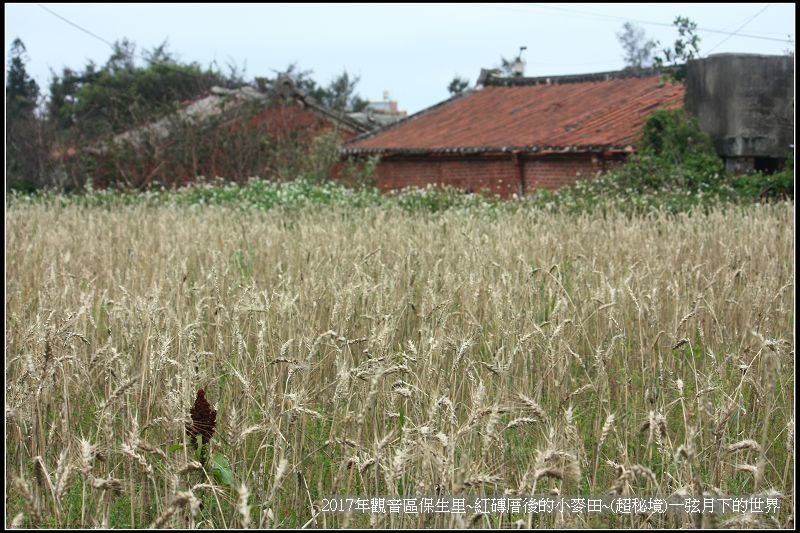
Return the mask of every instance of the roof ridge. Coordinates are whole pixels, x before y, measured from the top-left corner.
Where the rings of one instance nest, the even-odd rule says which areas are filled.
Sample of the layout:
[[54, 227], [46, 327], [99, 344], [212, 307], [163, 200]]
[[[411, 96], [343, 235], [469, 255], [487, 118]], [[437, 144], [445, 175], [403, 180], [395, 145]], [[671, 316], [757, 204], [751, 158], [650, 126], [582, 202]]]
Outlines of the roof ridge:
[[[369, 131], [368, 127], [361, 123], [347, 116], [344, 110], [340, 111], [329, 108], [302, 89], [288, 76], [281, 75], [274, 80], [267, 80], [263, 89], [259, 86], [254, 89], [267, 97], [267, 99], [273, 101], [283, 98], [292, 98], [300, 102], [307, 107], [333, 121], [339, 125], [347, 126], [356, 132], [362, 132]], [[272, 81], [270, 88], [269, 81]], [[252, 87], [250, 84], [246, 87]]]
[[655, 68], [641, 68], [637, 69], [631, 67], [620, 70], [579, 74], [542, 76], [532, 77], [501, 77], [490, 75], [485, 76], [483, 82], [483, 86], [516, 86], [539, 85], [555, 85], [569, 83], [581, 83], [597, 81], [603, 81], [618, 80], [630, 78], [643, 78], [652, 77], [671, 70], [671, 67], [659, 69]]

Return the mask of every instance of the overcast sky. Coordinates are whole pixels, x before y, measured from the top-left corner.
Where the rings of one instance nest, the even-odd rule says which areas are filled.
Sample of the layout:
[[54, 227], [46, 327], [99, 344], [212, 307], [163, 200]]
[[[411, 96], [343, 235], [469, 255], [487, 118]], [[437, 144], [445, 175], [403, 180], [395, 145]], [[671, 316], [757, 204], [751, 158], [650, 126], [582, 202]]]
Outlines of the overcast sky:
[[107, 43], [126, 37], [147, 50], [167, 40], [171, 51], [187, 62], [195, 61], [206, 67], [213, 60], [223, 67], [229, 62], [246, 68], [246, 77], [271, 76], [295, 61], [301, 69], [313, 70], [313, 77], [323, 86], [344, 69], [361, 78], [356, 91], [368, 100], [381, 100], [385, 91], [411, 114], [449, 97], [446, 87], [456, 74], [475, 82], [481, 67], [498, 67], [501, 57], [514, 58], [523, 45], [527, 76], [585, 73], [624, 68], [621, 47], [616, 36], [626, 20], [638, 23], [648, 35], [666, 45], [678, 37], [672, 23], [677, 15], [689, 17], [700, 29], [702, 55], [731, 52], [781, 54], [794, 47], [795, 27], [795, 4], [448, 4], [444, 5], [286, 4], [269, 5], [239, 4], [45, 4], [5, 4], [5, 45], [7, 69], [10, 43], [19, 36], [27, 47], [28, 71], [46, 91], [51, 69], [59, 73], [64, 66], [81, 70], [90, 58], [102, 66], [112, 51]]

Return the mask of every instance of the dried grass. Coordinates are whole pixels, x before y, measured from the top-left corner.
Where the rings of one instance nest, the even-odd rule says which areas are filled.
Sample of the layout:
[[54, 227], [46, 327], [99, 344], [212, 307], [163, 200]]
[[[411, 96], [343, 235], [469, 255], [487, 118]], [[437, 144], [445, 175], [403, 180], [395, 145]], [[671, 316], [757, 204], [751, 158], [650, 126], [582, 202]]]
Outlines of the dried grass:
[[[600, 218], [553, 213], [410, 215], [395, 211], [257, 213], [217, 208], [99, 208], [15, 206], [7, 210], [6, 442], [7, 526], [224, 527], [451, 527], [466, 526], [609, 527], [607, 514], [564, 525], [553, 517], [477, 517], [389, 516], [382, 520], [319, 512], [319, 497], [338, 495], [560, 494], [568, 497], [579, 490], [644, 495], [774, 488], [787, 496], [777, 523], [785, 524], [793, 514], [794, 412], [793, 207], [782, 203], [721, 212], [631, 219], [612, 213]], [[235, 476], [232, 489], [219, 484], [208, 462], [194, 458], [186, 417], [201, 387], [215, 404], [202, 412], [219, 411], [219, 432], [203, 444], [229, 458]], [[664, 518], [632, 516], [624, 527], [672, 527]]]

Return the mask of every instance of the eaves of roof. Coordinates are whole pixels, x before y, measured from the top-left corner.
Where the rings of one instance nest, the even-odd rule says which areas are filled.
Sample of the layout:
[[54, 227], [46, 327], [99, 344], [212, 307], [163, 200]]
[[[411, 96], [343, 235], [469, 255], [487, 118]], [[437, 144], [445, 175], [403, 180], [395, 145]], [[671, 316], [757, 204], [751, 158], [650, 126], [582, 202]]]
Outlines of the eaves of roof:
[[295, 98], [319, 115], [332, 121], [337, 124], [348, 128], [355, 133], [361, 134], [369, 131], [369, 127], [347, 116], [344, 112], [340, 113], [336, 113], [326, 108], [309, 97], [296, 91]]
[[343, 155], [379, 155], [384, 156], [401, 155], [418, 156], [447, 155], [451, 154], [462, 155], [473, 155], [477, 154], [490, 155], [515, 154], [547, 155], [575, 153], [632, 153], [636, 148], [632, 145], [596, 144], [595, 145], [548, 146], [544, 145], [520, 146], [483, 146], [436, 148], [431, 149], [423, 148], [381, 148], [347, 149], [342, 150]]

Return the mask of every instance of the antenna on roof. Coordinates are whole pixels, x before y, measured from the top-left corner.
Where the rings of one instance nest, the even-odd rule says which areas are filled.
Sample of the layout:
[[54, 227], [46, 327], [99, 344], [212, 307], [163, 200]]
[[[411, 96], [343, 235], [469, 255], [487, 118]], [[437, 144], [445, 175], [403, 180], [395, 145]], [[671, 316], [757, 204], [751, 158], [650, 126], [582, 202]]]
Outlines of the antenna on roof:
[[518, 56], [514, 62], [511, 67], [512, 72], [515, 77], [520, 77], [524, 75], [525, 63], [522, 59], [522, 54], [527, 48], [527, 46], [521, 46]]

